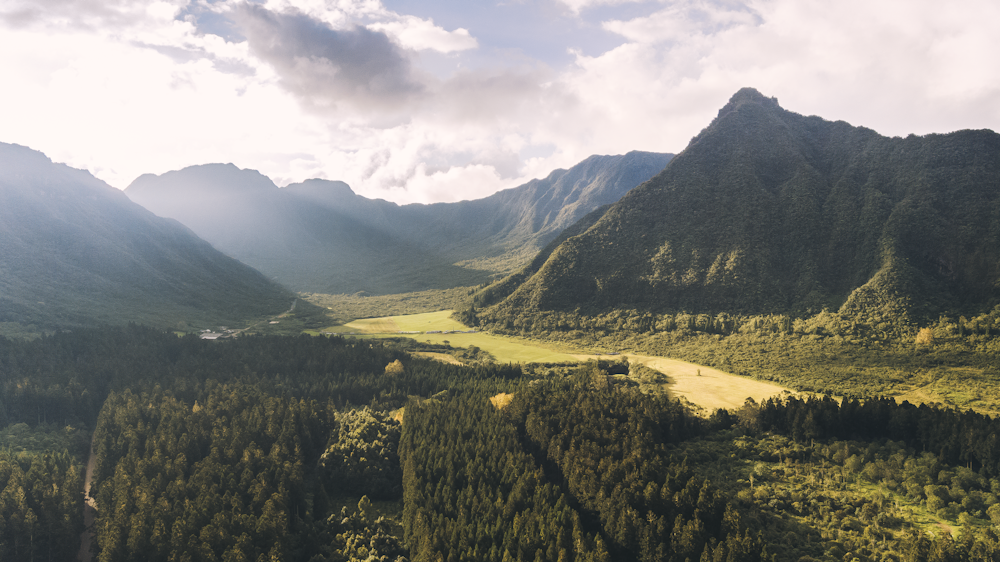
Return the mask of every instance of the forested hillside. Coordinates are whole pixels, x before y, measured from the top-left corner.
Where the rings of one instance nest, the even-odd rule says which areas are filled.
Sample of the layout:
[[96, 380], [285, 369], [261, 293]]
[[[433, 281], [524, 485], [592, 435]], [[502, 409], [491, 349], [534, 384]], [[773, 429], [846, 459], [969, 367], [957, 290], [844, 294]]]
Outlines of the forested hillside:
[[556, 313], [564, 315], [564, 329], [577, 329], [601, 315], [630, 310], [633, 316], [672, 314], [784, 315], [792, 319], [812, 317], [824, 310], [838, 312], [851, 333], [874, 332], [883, 336], [911, 334], [946, 314], [957, 316], [985, 314], [1000, 302], [1000, 136], [991, 131], [960, 131], [951, 134], [886, 138], [868, 129], [793, 113], [752, 89], [738, 91], [709, 126], [655, 178], [628, 193], [589, 230], [562, 243], [538, 270], [502, 302], [479, 315], [482, 324], [499, 330], [528, 329]]
[[419, 359], [371, 342], [317, 337], [251, 337], [215, 342], [135, 327], [121, 330], [68, 332], [31, 341], [0, 340], [0, 483], [0, 557], [12, 561], [72, 558], [83, 525], [81, 487], [84, 461], [79, 428], [93, 428], [97, 520], [93, 528], [95, 560], [265, 560], [310, 561], [385, 560], [594, 561], [777, 560], [942, 561], [995, 560], [1000, 550], [996, 524], [1000, 521], [1000, 454], [996, 446], [997, 422], [983, 415], [888, 400], [776, 399], [700, 418], [662, 393], [644, 394], [611, 375], [629, 365], [535, 366], [526, 371], [510, 366], [463, 367]]
[[284, 312], [295, 296], [252, 269], [219, 252], [175, 221], [159, 218], [87, 172], [54, 163], [42, 154], [18, 145], [0, 144], [0, 329], [6, 333], [23, 333], [99, 324], [123, 324], [130, 321], [165, 327], [211, 326], [243, 323], [250, 319]]
[[568, 170], [556, 170], [545, 178], [477, 200], [452, 203], [398, 205], [357, 195], [343, 182], [311, 180], [281, 188], [257, 172], [219, 164], [195, 166], [157, 176], [143, 175], [125, 190], [129, 197], [159, 215], [177, 219], [223, 251], [295, 290], [330, 294], [364, 292], [381, 294], [476, 285], [499, 273], [507, 273], [521, 267], [562, 230], [596, 208], [617, 201], [623, 194], [663, 169], [672, 155], [632, 152], [622, 156], [593, 156]]

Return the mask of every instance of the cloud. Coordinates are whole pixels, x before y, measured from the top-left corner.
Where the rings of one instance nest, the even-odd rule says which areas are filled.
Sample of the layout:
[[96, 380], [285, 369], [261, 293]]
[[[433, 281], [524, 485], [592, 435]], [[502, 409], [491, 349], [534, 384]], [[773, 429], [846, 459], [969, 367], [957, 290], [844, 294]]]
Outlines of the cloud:
[[638, 3], [648, 1], [646, 0], [556, 0], [561, 4], [565, 5], [567, 7], [574, 13], [579, 14], [582, 10], [596, 6], [610, 6], [631, 3]]
[[5, 0], [0, 10], [0, 22], [12, 27], [22, 29], [28, 27], [59, 28], [101, 30], [126, 27], [142, 21], [152, 14], [169, 16], [177, 12], [186, 1], [170, 2], [166, 1], [148, 2], [141, 2], [134, 0]]
[[[549, 43], [511, 41], [523, 30], [517, 3], [484, 18], [427, 11], [414, 15], [393, 12], [376, 0], [274, 0], [248, 5], [244, 0], [147, 2], [70, 0], [29, 2], [13, 0], [0, 4], [0, 72], [11, 87], [0, 89], [0, 105], [19, 109], [0, 114], [1, 139], [42, 150], [55, 160], [86, 168], [113, 185], [124, 188], [134, 177], [207, 162], [228, 162], [262, 171], [281, 185], [314, 177], [347, 181], [360, 194], [406, 203], [479, 197], [574, 164], [592, 154], [620, 154], [634, 149], [679, 153], [738, 88], [751, 85], [793, 111], [847, 121], [891, 135], [949, 131], [961, 128], [1000, 128], [1000, 68], [991, 61], [1000, 44], [992, 22], [1000, 18], [1000, 5], [990, 0], [958, 0], [944, 9], [929, 0], [844, 1], [834, 4], [818, 0], [693, 0], [623, 3], [565, 0], [581, 10], [573, 17], [559, 10], [544, 25], [553, 27]], [[606, 48], [572, 52], [567, 61], [537, 54], [568, 34], [562, 25], [600, 27], [617, 38]]]
[[654, 43], [689, 40], [694, 37], [703, 37], [715, 35], [726, 30], [746, 26], [753, 26], [762, 23], [760, 16], [749, 6], [740, 2], [708, 2], [700, 0], [689, 0], [669, 3], [667, 7], [648, 16], [627, 21], [611, 20], [603, 23], [604, 29], [617, 33], [633, 41], [640, 43]]
[[344, 29], [335, 29], [300, 12], [277, 13], [255, 4], [242, 4], [233, 12], [252, 54], [267, 62], [274, 69], [284, 85], [310, 107], [321, 110], [334, 109], [344, 105], [363, 110], [388, 109], [392, 106], [404, 103], [422, 90], [422, 85], [412, 77], [410, 62], [403, 50], [384, 33], [357, 25]]
[[478, 164], [459, 167], [452, 167], [442, 171], [428, 171], [424, 165], [418, 166], [417, 170], [410, 182], [409, 189], [419, 193], [433, 201], [448, 202], [477, 199], [488, 196], [507, 186], [493, 166]]
[[426, 20], [412, 16], [404, 16], [395, 21], [381, 22], [368, 25], [368, 29], [384, 32], [393, 37], [405, 48], [416, 50], [432, 50], [443, 53], [449, 53], [478, 48], [478, 42], [465, 28], [459, 28], [450, 32], [438, 26], [434, 25], [433, 20]]
[[950, 4], [947, 10], [928, 0], [873, 2], [846, 0], [835, 5], [817, 0], [753, 0], [738, 2], [686, 1], [664, 3], [661, 9], [646, 16], [605, 21], [604, 28], [626, 37], [630, 43], [593, 57], [577, 56], [576, 67], [562, 76], [582, 100], [581, 107], [592, 107], [602, 99], [612, 110], [594, 113], [598, 121], [615, 114], [616, 118], [596, 126], [609, 137], [625, 138], [625, 130], [654, 150], [679, 150], [698, 129], [696, 122], [706, 125], [726, 99], [740, 87], [751, 86], [780, 99], [782, 105], [796, 111], [851, 122], [891, 135], [951, 131], [959, 127], [996, 127], [1000, 116], [1000, 69], [987, 59], [1000, 47], [1000, 38], [990, 30], [1000, 10], [996, 4], [974, 0]]

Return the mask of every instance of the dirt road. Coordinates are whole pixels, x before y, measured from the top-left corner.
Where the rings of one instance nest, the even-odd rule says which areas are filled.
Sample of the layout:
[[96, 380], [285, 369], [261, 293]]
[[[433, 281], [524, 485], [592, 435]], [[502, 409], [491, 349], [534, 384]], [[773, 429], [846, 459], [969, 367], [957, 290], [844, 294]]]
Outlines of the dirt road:
[[80, 535], [81, 543], [77, 558], [79, 562], [90, 562], [92, 557], [90, 549], [93, 536], [93, 527], [97, 512], [95, 500], [89, 495], [96, 459], [95, 460], [93, 441], [92, 441], [87, 464], [83, 492], [85, 497], [84, 510], [84, 520], [86, 528]]

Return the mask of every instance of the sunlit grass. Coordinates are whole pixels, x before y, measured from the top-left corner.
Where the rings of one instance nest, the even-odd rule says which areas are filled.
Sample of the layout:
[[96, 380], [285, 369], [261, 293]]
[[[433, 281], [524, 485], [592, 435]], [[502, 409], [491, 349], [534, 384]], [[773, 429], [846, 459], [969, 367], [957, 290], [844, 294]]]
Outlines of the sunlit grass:
[[682, 397], [710, 412], [718, 408], [736, 409], [742, 406], [749, 397], [759, 402], [789, 391], [784, 387], [776, 384], [734, 375], [716, 369], [679, 360], [659, 357], [628, 355], [629, 361], [643, 364], [668, 376], [668, 389], [672, 396]]
[[[344, 325], [339, 332], [355, 332], [372, 337], [405, 336], [419, 341], [467, 348], [474, 346], [489, 352], [499, 363], [542, 363], [575, 362], [580, 361], [577, 357], [539, 344], [518, 338], [495, 336], [484, 332], [470, 333], [426, 333], [430, 332], [460, 331], [465, 332], [472, 329], [450, 318], [452, 311], [444, 310], [430, 313], [355, 320]], [[398, 332], [422, 332], [418, 334], [402, 334]]]
[[[569, 363], [586, 361], [598, 357], [590, 353], [568, 349], [566, 345], [508, 336], [499, 336], [484, 332], [465, 333], [469, 328], [451, 318], [452, 310], [442, 310], [437, 312], [356, 320], [338, 328], [338, 332], [356, 332], [372, 337], [408, 337], [418, 341], [466, 348], [474, 346], [489, 352], [499, 363]], [[786, 387], [729, 374], [719, 370], [688, 362], [659, 357], [628, 355], [630, 361], [641, 363], [666, 374], [669, 378], [668, 391], [710, 412], [717, 408], [739, 408], [749, 396], [758, 402], [786, 391]], [[429, 331], [450, 331], [453, 333], [426, 333]], [[419, 331], [419, 334], [399, 334], [408, 331]], [[605, 356], [605, 358], [621, 358], [622, 356]]]

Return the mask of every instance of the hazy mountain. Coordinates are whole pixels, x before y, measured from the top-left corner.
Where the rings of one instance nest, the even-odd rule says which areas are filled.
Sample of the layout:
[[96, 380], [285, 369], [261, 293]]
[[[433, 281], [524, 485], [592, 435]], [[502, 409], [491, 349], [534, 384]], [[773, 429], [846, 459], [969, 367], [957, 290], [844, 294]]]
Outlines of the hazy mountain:
[[126, 195], [157, 214], [179, 220], [221, 250], [296, 290], [331, 293], [389, 293], [477, 284], [494, 274], [511, 272], [524, 265], [559, 232], [599, 206], [610, 203], [663, 168], [672, 155], [633, 152], [623, 156], [593, 156], [568, 170], [556, 170], [546, 178], [478, 200], [454, 203], [398, 205], [357, 195], [343, 181], [311, 180], [280, 189], [257, 172], [219, 164], [196, 166], [158, 176], [144, 175], [127, 187]]
[[713, 121], [657, 176], [627, 194], [587, 231], [560, 244], [542, 266], [485, 316], [495, 320], [554, 310], [596, 314], [615, 309], [667, 311], [808, 314], [826, 308], [841, 311], [873, 325], [934, 317], [942, 311], [982, 311], [1000, 303], [1000, 135], [988, 130], [888, 139], [871, 130], [789, 112], [752, 88], [736, 93]]
[[48, 329], [105, 323], [119, 324], [132, 321], [158, 326], [176, 326], [187, 321], [196, 324], [233, 324], [254, 316], [279, 313], [289, 308], [294, 296], [250, 268], [221, 253], [176, 221], [160, 218], [128, 199], [125, 195], [84, 171], [54, 163], [43, 154], [21, 146], [0, 143], [0, 321]]
[[[381, 201], [374, 202], [355, 195], [348, 189], [327, 205], [321, 205], [290, 190], [282, 190], [256, 171], [239, 169], [232, 165], [211, 164], [191, 167], [157, 176], [143, 175], [125, 190], [129, 198], [158, 214], [179, 220], [223, 252], [259, 270], [275, 280], [295, 290], [334, 293], [365, 291], [374, 293], [391, 292], [395, 286], [427, 288], [423, 285], [476, 284], [485, 274], [457, 267], [391, 229], [380, 227], [376, 221], [367, 221], [355, 216], [358, 206], [397, 206]], [[336, 188], [340, 182], [323, 182], [319, 189], [306, 193], [318, 197], [326, 196], [327, 187]]]

